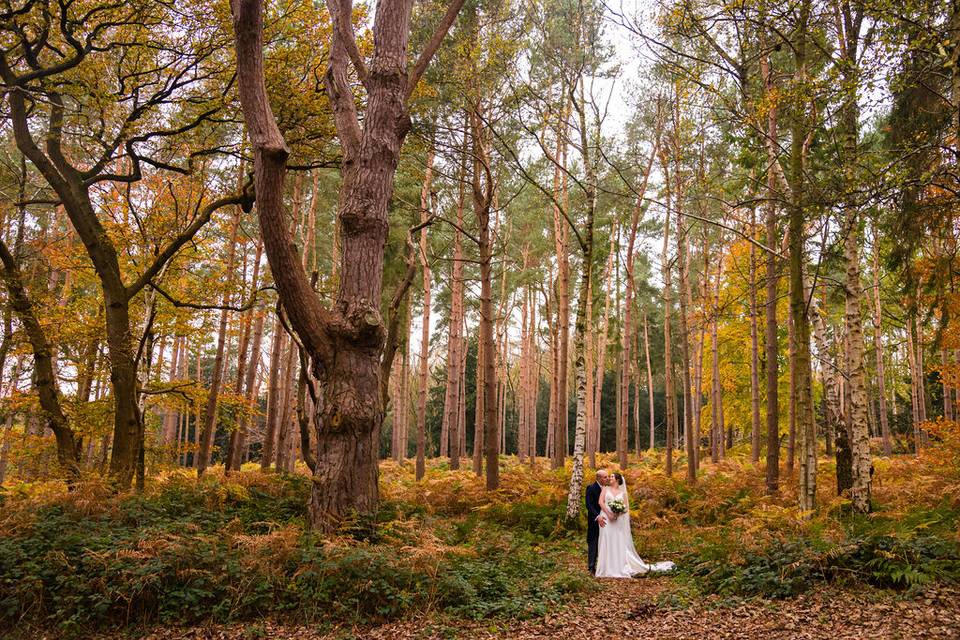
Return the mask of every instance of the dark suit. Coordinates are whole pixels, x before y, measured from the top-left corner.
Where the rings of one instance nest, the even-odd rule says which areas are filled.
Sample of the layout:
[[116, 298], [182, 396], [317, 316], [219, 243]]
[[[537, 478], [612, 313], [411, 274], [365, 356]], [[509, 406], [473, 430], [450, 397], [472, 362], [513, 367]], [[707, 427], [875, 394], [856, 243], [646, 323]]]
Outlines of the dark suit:
[[598, 553], [598, 545], [600, 529], [597, 519], [601, 512], [599, 501], [602, 488], [596, 481], [588, 486], [585, 492], [588, 525], [587, 530], [588, 558], [588, 567], [591, 573], [595, 573]]

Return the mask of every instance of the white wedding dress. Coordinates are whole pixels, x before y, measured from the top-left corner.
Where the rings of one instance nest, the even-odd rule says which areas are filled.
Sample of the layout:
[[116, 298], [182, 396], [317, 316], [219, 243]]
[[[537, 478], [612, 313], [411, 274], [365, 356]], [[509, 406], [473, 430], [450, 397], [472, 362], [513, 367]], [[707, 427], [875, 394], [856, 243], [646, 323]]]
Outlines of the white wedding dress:
[[[630, 526], [629, 510], [612, 520], [608, 518], [606, 525], [600, 528], [596, 577], [619, 578], [628, 578], [649, 573], [671, 571], [674, 567], [674, 563], [668, 561], [649, 564], [643, 561], [636, 552]], [[606, 499], [623, 497], [624, 503], [629, 505], [626, 490], [616, 491], [605, 487]]]

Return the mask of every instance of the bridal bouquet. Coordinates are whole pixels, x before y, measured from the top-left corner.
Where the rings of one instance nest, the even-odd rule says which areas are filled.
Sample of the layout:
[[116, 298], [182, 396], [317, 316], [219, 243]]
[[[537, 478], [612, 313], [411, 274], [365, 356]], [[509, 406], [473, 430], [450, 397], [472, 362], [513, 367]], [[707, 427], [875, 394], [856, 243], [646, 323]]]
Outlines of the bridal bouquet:
[[627, 510], [627, 508], [622, 497], [616, 497], [607, 501], [607, 507], [614, 513], [619, 515], [625, 513]]

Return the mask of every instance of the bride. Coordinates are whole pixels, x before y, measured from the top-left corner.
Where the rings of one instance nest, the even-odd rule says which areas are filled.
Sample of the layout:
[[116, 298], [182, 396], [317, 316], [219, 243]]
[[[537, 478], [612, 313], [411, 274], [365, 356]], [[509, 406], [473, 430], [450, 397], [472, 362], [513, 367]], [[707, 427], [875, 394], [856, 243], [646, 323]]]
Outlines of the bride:
[[607, 525], [600, 527], [598, 557], [595, 577], [627, 578], [648, 573], [670, 571], [675, 567], [673, 562], [661, 562], [648, 564], [641, 559], [635, 549], [630, 526], [628, 493], [623, 476], [619, 473], [614, 473], [602, 491], [599, 499], [602, 512]]

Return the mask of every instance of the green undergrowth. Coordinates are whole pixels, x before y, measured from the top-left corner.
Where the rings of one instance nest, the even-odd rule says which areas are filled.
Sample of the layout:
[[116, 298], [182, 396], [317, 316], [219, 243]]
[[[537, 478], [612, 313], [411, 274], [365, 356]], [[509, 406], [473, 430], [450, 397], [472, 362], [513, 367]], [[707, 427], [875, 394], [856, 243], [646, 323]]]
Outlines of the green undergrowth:
[[417, 504], [385, 503], [372, 536], [345, 535], [322, 539], [303, 530], [308, 482], [304, 477], [272, 477], [244, 484], [220, 478], [172, 479], [146, 495], [110, 498], [94, 507], [78, 496], [38, 507], [7, 523], [0, 539], [0, 629], [48, 630], [69, 637], [82, 637], [95, 629], [207, 622], [228, 622], [270, 616], [314, 624], [376, 624], [416, 612], [440, 611], [457, 617], [474, 619], [542, 616], [572, 594], [591, 587], [587, 575], [567, 568], [568, 551], [576, 549], [568, 533], [557, 527], [559, 508], [514, 503], [455, 518], [427, 516]]
[[[250, 470], [226, 477], [216, 468], [201, 480], [179, 473], [152, 480], [143, 495], [115, 496], [96, 483], [70, 492], [42, 486], [8, 487], [0, 511], [0, 633], [15, 628], [26, 636], [88, 636], [93, 630], [255, 620], [266, 617], [328, 627], [370, 625], [424, 613], [423, 620], [490, 620], [491, 626], [549, 614], [575, 594], [591, 592], [597, 585], [585, 572], [584, 517], [572, 525], [564, 519], [569, 470], [523, 467], [506, 459], [500, 489], [491, 493], [472, 471], [446, 471], [432, 464], [423, 480], [415, 481], [411, 465], [381, 464], [381, 508], [374, 518], [347, 522], [337, 536], [319, 537], [304, 530], [310, 481], [303, 475], [281, 476]], [[866, 585], [912, 594], [935, 582], [960, 580], [960, 502], [929, 466], [912, 459], [885, 461], [872, 515], [853, 516], [845, 499], [832, 496], [826, 479], [816, 514], [799, 513], [788, 486], [779, 497], [766, 496], [760, 471], [735, 458], [708, 469], [694, 487], [661, 474], [659, 460], [652, 456], [625, 471], [631, 490], [631, 520], [638, 551], [647, 560], [673, 560], [678, 567], [663, 590], [663, 604], [682, 607], [711, 594], [711, 601], [790, 597], [829, 585], [841, 589]]]
[[838, 518], [839, 530], [812, 526], [797, 534], [771, 537], [759, 545], [744, 545], [729, 527], [721, 527], [693, 541], [692, 548], [681, 557], [682, 576], [695, 586], [698, 592], [740, 597], [784, 598], [798, 595], [826, 583], [845, 585], [866, 584], [876, 587], [901, 591], [917, 591], [934, 582], [960, 582], [960, 548], [956, 536], [960, 513], [945, 501], [935, 508], [921, 507], [893, 517], [885, 516], [882, 511], [867, 517], [846, 515]]

